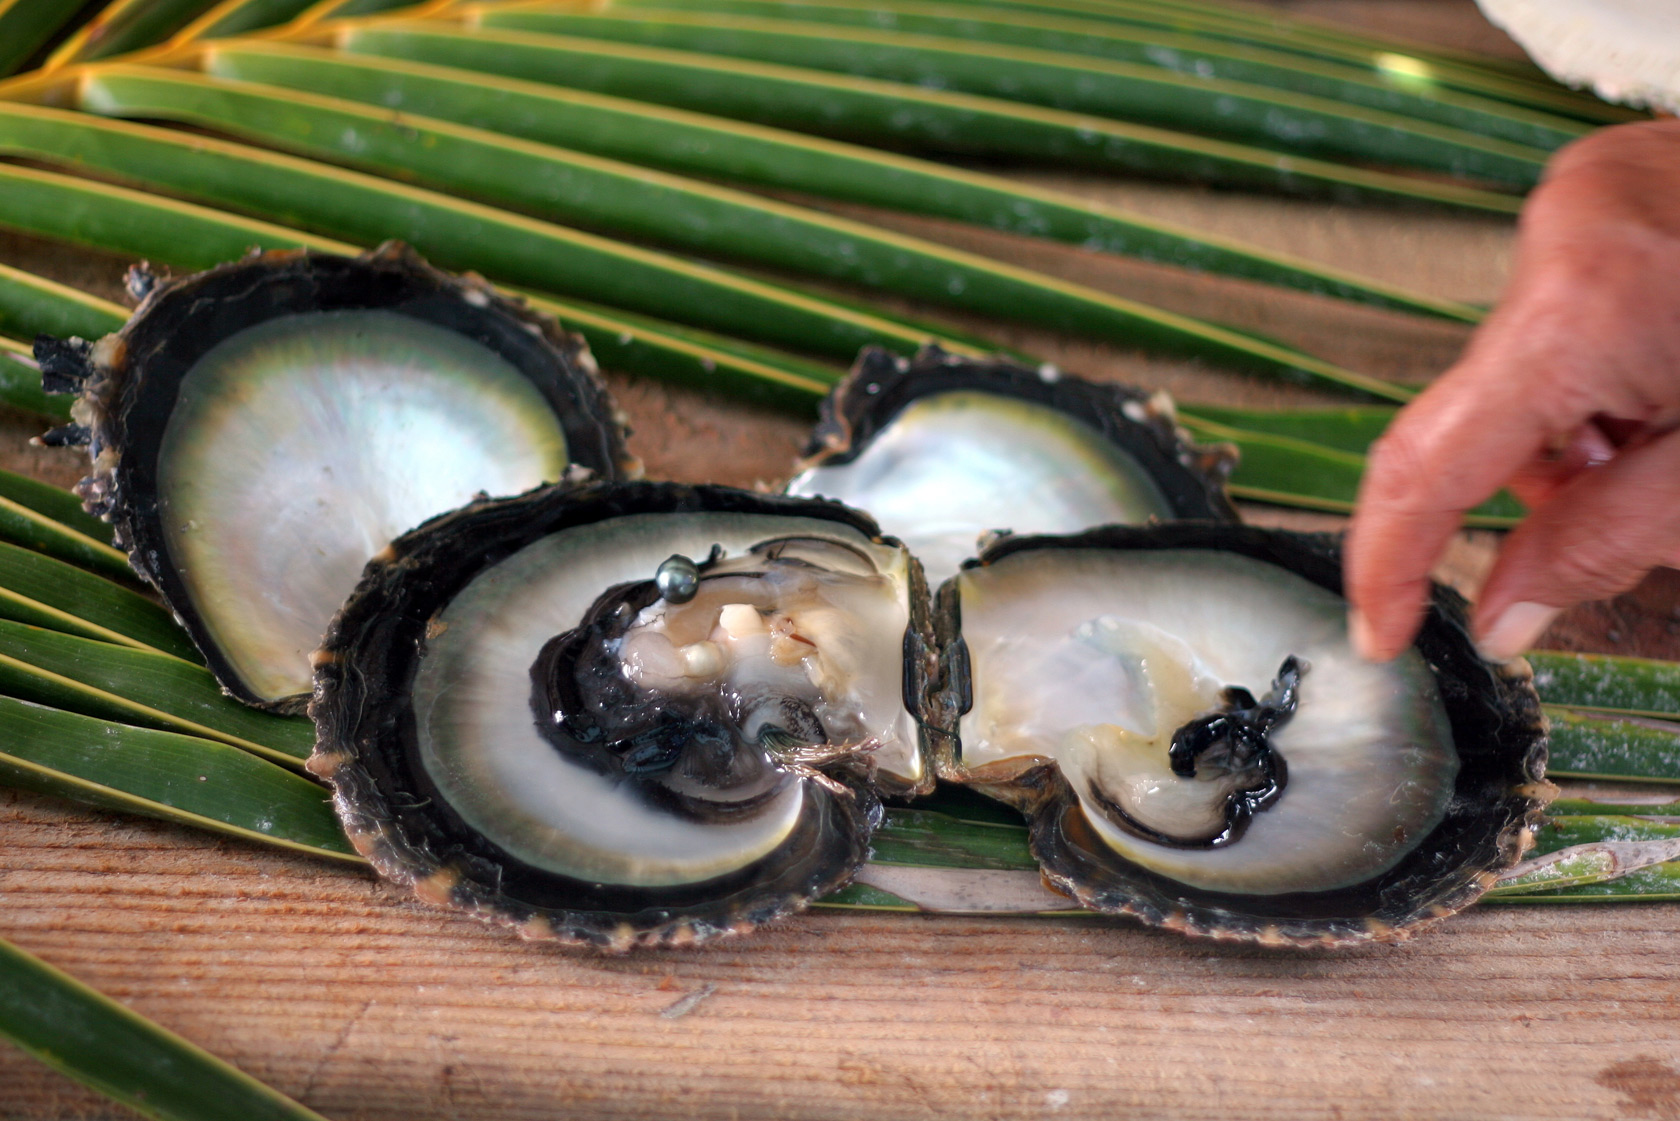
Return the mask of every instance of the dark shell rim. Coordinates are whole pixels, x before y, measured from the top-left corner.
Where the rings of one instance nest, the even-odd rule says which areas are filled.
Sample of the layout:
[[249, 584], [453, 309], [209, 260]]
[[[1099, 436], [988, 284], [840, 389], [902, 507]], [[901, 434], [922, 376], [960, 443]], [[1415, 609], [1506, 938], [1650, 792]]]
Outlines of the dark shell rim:
[[[610, 480], [636, 470], [616, 411], [583, 339], [471, 274], [454, 275], [435, 268], [402, 243], [390, 242], [354, 258], [303, 249], [269, 251], [155, 285], [123, 328], [93, 348], [93, 360], [82, 383], [76, 430], [61, 438], [90, 444], [94, 471], [76, 486], [87, 510], [113, 524], [115, 545], [126, 553], [134, 570], [159, 593], [226, 691], [249, 706], [284, 713], [301, 713], [309, 694], [269, 700], [256, 696], [236, 673], [205, 627], [170, 557], [158, 510], [156, 466], [165, 426], [183, 377], [202, 354], [239, 330], [289, 314], [323, 310], [446, 309], [473, 330], [465, 334], [505, 358], [531, 380], [560, 421], [570, 462]], [[270, 290], [275, 297], [266, 312], [218, 332], [193, 331], [182, 326], [211, 314], [210, 305], [248, 307]], [[131, 440], [140, 418], [155, 422]], [[320, 300], [322, 286], [332, 286], [331, 300]], [[155, 398], [160, 385], [168, 400]]]
[[[1448, 816], [1391, 870], [1351, 888], [1280, 896], [1243, 896], [1199, 890], [1143, 868], [1102, 846], [1097, 853], [1107, 875], [1093, 883], [1093, 860], [1069, 835], [1089, 831], [1077, 798], [1053, 763], [1028, 766], [1003, 783], [975, 781], [958, 758], [954, 722], [944, 730], [935, 758], [942, 779], [976, 787], [1028, 815], [1030, 847], [1049, 881], [1088, 908], [1201, 937], [1301, 948], [1402, 940], [1474, 903], [1529, 848], [1554, 789], [1545, 779], [1547, 725], [1528, 665], [1520, 659], [1499, 666], [1482, 660], [1470, 639], [1465, 599], [1453, 590], [1436, 584], [1417, 648], [1436, 677], [1458, 745], [1478, 733], [1475, 755], [1460, 748], [1461, 770]], [[1247, 526], [1181, 522], [1148, 527], [1106, 527], [1067, 537], [1005, 537], [964, 568], [977, 567], [1035, 549], [1215, 549], [1271, 562], [1341, 596], [1340, 538]], [[961, 622], [954, 578], [941, 586], [935, 628], [943, 642]], [[1341, 900], [1372, 901], [1361, 913], [1348, 914]], [[1489, 698], [1497, 704], [1490, 718], [1480, 709]], [[966, 666], [948, 667], [944, 676], [954, 679]], [[1319, 912], [1303, 916], [1283, 911], [1302, 907]], [[960, 661], [961, 643], [945, 647]], [[1277, 910], [1252, 904], [1253, 900], [1270, 901]]]
[[[444, 809], [441, 829], [423, 804], [430, 795], [415, 779], [413, 719], [405, 698], [433, 616], [460, 588], [485, 569], [552, 532], [629, 514], [716, 511], [812, 517], [847, 526], [884, 545], [895, 546], [866, 515], [831, 501], [766, 495], [715, 486], [638, 482], [541, 487], [518, 497], [483, 501], [438, 517], [405, 535], [371, 563], [316, 654], [315, 697], [309, 708], [319, 736], [307, 768], [333, 785], [335, 808], [354, 846], [383, 876], [414, 888], [422, 899], [455, 907], [516, 928], [524, 935], [618, 951], [636, 946], [685, 945], [746, 931], [790, 914], [847, 884], [869, 854], [868, 840], [881, 814], [878, 796], [863, 777], [846, 771], [833, 775], [855, 791], [849, 800], [807, 787], [807, 809], [819, 801], [837, 816], [841, 842], [816, 872], [753, 883], [757, 871], [784, 857], [782, 848], [725, 878], [731, 881], [722, 900], [667, 904], [646, 901], [633, 910], [579, 909], [516, 898], [509, 891], [541, 877], [567, 891], [589, 885], [524, 865]], [[471, 558], [450, 550], [459, 537], [474, 542]], [[389, 679], [397, 680], [382, 702], [370, 698]], [[912, 586], [911, 603], [926, 602], [926, 592]], [[931, 788], [934, 768], [924, 754], [926, 784]], [[911, 628], [927, 627], [925, 610]], [[921, 578], [911, 557], [913, 582]]]
[[935, 344], [927, 344], [911, 360], [876, 346], [863, 349], [849, 373], [821, 401], [819, 420], [807, 439], [797, 471], [852, 462], [914, 400], [941, 392], [978, 390], [1044, 405], [1087, 424], [1126, 454], [1159, 486], [1176, 519], [1202, 519], [1235, 522], [1241, 521], [1224, 488], [1235, 461], [1235, 451], [1226, 445], [1197, 446], [1177, 424], [1170, 397], [1121, 384], [1097, 383], [1058, 370], [1051, 377], [1044, 367], [1033, 368], [1000, 356], [977, 358], [949, 353]]

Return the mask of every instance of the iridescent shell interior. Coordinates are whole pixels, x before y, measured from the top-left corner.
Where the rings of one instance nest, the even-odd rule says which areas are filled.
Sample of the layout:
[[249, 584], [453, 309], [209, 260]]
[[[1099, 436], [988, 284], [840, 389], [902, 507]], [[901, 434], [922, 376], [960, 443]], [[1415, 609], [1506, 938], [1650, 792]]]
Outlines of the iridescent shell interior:
[[516, 494], [575, 472], [615, 478], [630, 462], [582, 341], [476, 282], [439, 273], [399, 246], [354, 259], [298, 252], [264, 255], [156, 286], [123, 330], [91, 347], [79, 376], [84, 423], [69, 436], [91, 444], [95, 473], [81, 485], [90, 509], [111, 519], [138, 572], [156, 586], [228, 690], [247, 702], [284, 710], [299, 707], [311, 688], [310, 655], [369, 560], [401, 533], [480, 494]]
[[1235, 519], [1221, 489], [1229, 463], [1221, 450], [1191, 447], [1175, 429], [1170, 402], [1124, 387], [1086, 382], [1050, 368], [1034, 369], [1001, 359], [973, 360], [928, 347], [912, 360], [871, 349], [827, 400], [802, 470], [787, 484], [786, 493], [832, 498], [866, 511], [917, 555], [932, 585], [955, 574], [964, 560], [979, 553], [981, 539], [992, 532], [1066, 534], [1106, 524], [1133, 524], [1185, 518]]

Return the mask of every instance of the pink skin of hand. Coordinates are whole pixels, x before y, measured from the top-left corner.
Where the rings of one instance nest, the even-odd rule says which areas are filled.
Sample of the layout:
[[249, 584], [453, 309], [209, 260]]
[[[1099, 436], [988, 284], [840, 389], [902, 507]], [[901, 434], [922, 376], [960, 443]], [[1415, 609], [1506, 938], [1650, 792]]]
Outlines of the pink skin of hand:
[[1480, 596], [1473, 622], [1479, 647], [1488, 658], [1502, 661], [1524, 652], [1563, 608], [1626, 591], [1657, 565], [1680, 565], [1680, 119], [1603, 129], [1559, 151], [1522, 211], [1513, 274], [1499, 305], [1475, 334], [1462, 358], [1400, 414], [1373, 447], [1348, 535], [1344, 566], [1353, 642], [1368, 659], [1388, 660], [1408, 646], [1420, 623], [1431, 571], [1467, 510], [1508, 486], [1531, 512], [1508, 536]]

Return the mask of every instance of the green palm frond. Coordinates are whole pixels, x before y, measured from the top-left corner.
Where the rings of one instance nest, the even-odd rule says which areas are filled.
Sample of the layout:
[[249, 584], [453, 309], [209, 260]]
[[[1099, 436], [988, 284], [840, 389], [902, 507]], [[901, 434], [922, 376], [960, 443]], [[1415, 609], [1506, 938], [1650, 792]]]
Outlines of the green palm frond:
[[1526, 190], [1537, 182], [1547, 151], [1315, 96], [1149, 67], [996, 44], [974, 45], [961, 39], [768, 19], [753, 19], [640, 7], [623, 15], [520, 8], [486, 10], [477, 24], [488, 29], [514, 29], [774, 63], [1020, 102], [1215, 137], [1268, 150], [1452, 174], [1514, 190]]
[[76, 8], [59, 0], [0, 0], [0, 78], [18, 70], [57, 33], [76, 17]]
[[212, 739], [295, 768], [306, 758], [313, 745], [313, 730], [306, 720], [287, 719], [243, 705], [224, 695], [212, 675], [200, 665], [156, 651], [140, 650], [0, 619], [0, 694], [82, 715]]
[[[1233, 332], [971, 254], [790, 205], [421, 117], [391, 122], [387, 113], [312, 95], [141, 69], [111, 69], [90, 77], [82, 88], [82, 106], [102, 114], [181, 120], [422, 182], [430, 187], [687, 249], [868, 285], [877, 290], [1168, 353], [1173, 352], [1401, 401], [1411, 394], [1399, 388]], [[794, 299], [746, 301], [744, 286], [677, 262], [621, 250], [613, 257], [578, 235], [376, 182], [230, 147], [214, 150], [229, 165], [218, 186], [203, 187], [206, 150], [200, 141], [191, 189], [219, 204], [250, 205], [253, 198], [333, 234], [369, 240], [376, 230], [394, 231], [435, 259], [463, 261], [467, 238], [495, 277], [575, 296], [595, 296], [645, 312], [680, 310], [700, 326], [750, 335], [766, 317], [785, 321], [812, 301]], [[176, 159], [161, 136], [99, 132], [76, 150], [80, 161], [175, 190], [190, 189], [185, 176], [164, 177], [158, 164]], [[522, 259], [488, 256], [487, 235], [514, 226], [529, 249]], [[842, 355], [868, 343], [913, 350], [917, 339], [844, 333], [835, 336]], [[796, 348], [812, 324], [805, 318], [760, 340]], [[732, 319], [716, 315], [731, 296], [742, 306]], [[0, 108], [0, 147], [14, 137]], [[135, 151], [145, 141], [165, 153], [157, 159]], [[409, 224], [389, 204], [417, 212]], [[562, 275], [568, 249], [578, 263]], [[40, 144], [24, 141], [39, 159], [46, 153]], [[327, 209], [335, 193], [345, 202]], [[547, 267], [530, 263], [540, 252]]]
[[[47, 518], [95, 542], [109, 544], [112, 538], [111, 527], [106, 523], [86, 513], [79, 498], [75, 495], [32, 478], [9, 471], [0, 470], [0, 499], [22, 507], [34, 514]], [[63, 397], [47, 398], [56, 405], [66, 401]]]
[[[928, 339], [970, 355], [996, 347], [959, 329], [798, 285], [816, 281], [1311, 383], [1348, 396], [1400, 403], [1410, 390], [1272, 341], [770, 196], [767, 191], [915, 213], [1468, 325], [1479, 310], [951, 163], [949, 157], [1031, 162], [1330, 198], [1512, 216], [1549, 152], [1595, 126], [1636, 116], [1548, 82], [1531, 69], [1192, 0], [810, 0], [626, 0], [590, 13], [553, 4], [404, 5], [393, 0], [119, 0], [96, 12], [42, 0], [0, 0], [0, 75], [45, 63], [0, 85], [0, 227], [193, 271], [262, 247], [349, 253], [400, 236], [444, 266], [481, 271], [584, 335], [602, 365], [808, 412], [861, 344], [909, 352]], [[137, 588], [105, 527], [58, 488], [0, 471], [0, 780], [339, 863], [359, 863], [318, 785], [298, 771], [313, 739], [307, 721], [246, 710], [222, 695], [172, 618]], [[56, 1067], [149, 1115], [186, 1121], [315, 1116], [28, 956], [0, 942], [0, 1031]], [[1599, 656], [1535, 656], [1560, 774], [1679, 783], [1680, 667]], [[973, 795], [943, 791], [925, 806], [889, 809], [869, 876], [824, 906], [936, 910], [978, 875], [1017, 877], [1022, 910], [1048, 909], [1017, 817]], [[1231, 485], [1239, 497], [1335, 512], [1350, 508], [1368, 448], [1393, 413], [1390, 404], [1285, 412], [1202, 405], [1180, 415], [1197, 439], [1235, 444], [1244, 454]], [[1674, 805], [1578, 801], [1558, 804], [1533, 857], [1492, 894], [1513, 902], [1680, 899]], [[0, 264], [0, 404], [62, 423], [67, 402], [42, 395], [28, 342], [38, 333], [94, 339], [122, 325], [125, 309]], [[1522, 511], [1503, 495], [1474, 512], [1481, 525], [1508, 525]]]
[[[975, 9], [1051, 13], [1101, 21], [1120, 27], [1189, 34], [1210, 42], [1262, 48], [1345, 66], [1388, 84], [1430, 95], [1456, 90], [1596, 123], [1614, 123], [1638, 116], [1630, 111], [1563, 88], [1526, 63], [1513, 68], [1495, 60], [1354, 33], [1344, 28], [1313, 24], [1303, 19], [1278, 20], [1273, 13], [1244, 12], [1214, 3], [1161, 3], [1145, 0], [970, 0], [964, 5]], [[896, 9], [899, 0], [886, 0], [882, 7]]]
[[156, 1121], [324, 1121], [319, 1115], [279, 1094], [189, 1042], [161, 1028], [21, 949], [0, 939], [0, 1032], [44, 1063]]
[[346, 52], [430, 63], [664, 104], [886, 147], [912, 147], [933, 153], [1030, 160], [1069, 166], [1349, 199], [1436, 204], [1495, 214], [1515, 214], [1520, 201], [1501, 193], [1390, 174], [1087, 114], [979, 95], [927, 89], [911, 84], [580, 37], [458, 28], [435, 22], [391, 22], [344, 28], [337, 43]]
[[241, 41], [206, 46], [199, 63], [207, 74], [336, 97], [446, 120], [509, 136], [647, 166], [947, 218], [1225, 276], [1240, 277], [1371, 305], [1466, 322], [1480, 321], [1480, 311], [1280, 255], [1265, 252], [1075, 197], [932, 161], [691, 112], [456, 69], [264, 41]]
[[1339, 113], [1343, 107], [1369, 109], [1548, 151], [1585, 133], [1591, 127], [1571, 118], [1517, 107], [1507, 102], [1442, 90], [1424, 93], [1382, 80], [1377, 70], [1319, 61], [1273, 49], [1219, 42], [1197, 35], [1024, 10], [990, 9], [959, 3], [900, 3], [890, 7], [862, 5], [846, 0], [616, 0], [609, 11], [626, 15], [695, 12], [901, 32], [1084, 56], [1180, 74], [1322, 98]]
[[1559, 703], [1612, 715], [1665, 719], [1680, 715], [1680, 667], [1670, 662], [1596, 654], [1536, 652], [1530, 657], [1538, 687]]
[[198, 662], [198, 653], [167, 612], [150, 599], [66, 561], [49, 557], [19, 545], [0, 542], [0, 618], [134, 648], [161, 652]]
[[[0, 540], [82, 568], [88, 571], [131, 586], [140, 586], [124, 554], [109, 544], [109, 534], [103, 527], [90, 533], [69, 525], [23, 501], [17, 501], [0, 493]], [[14, 486], [31, 480], [14, 479]]]
[[[77, 335], [95, 337], [119, 329], [129, 316], [125, 309], [72, 288], [0, 263], [0, 332], [13, 335], [43, 332], [64, 336]], [[5, 209], [12, 210], [10, 194]]]

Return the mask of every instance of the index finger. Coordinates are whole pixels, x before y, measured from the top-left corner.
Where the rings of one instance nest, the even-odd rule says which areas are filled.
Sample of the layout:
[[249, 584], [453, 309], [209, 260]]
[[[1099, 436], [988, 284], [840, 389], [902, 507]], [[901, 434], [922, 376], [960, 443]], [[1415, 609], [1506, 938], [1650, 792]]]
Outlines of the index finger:
[[1354, 639], [1365, 656], [1385, 661], [1400, 652], [1415, 634], [1428, 591], [1428, 577], [1468, 510], [1493, 495], [1523, 466], [1545, 451], [1556, 434], [1570, 431], [1594, 411], [1583, 395], [1559, 389], [1552, 357], [1534, 354], [1532, 337], [1511, 346], [1510, 330], [1484, 328], [1467, 356], [1401, 412], [1372, 449], [1348, 535], [1344, 564], [1346, 589], [1354, 611]]

